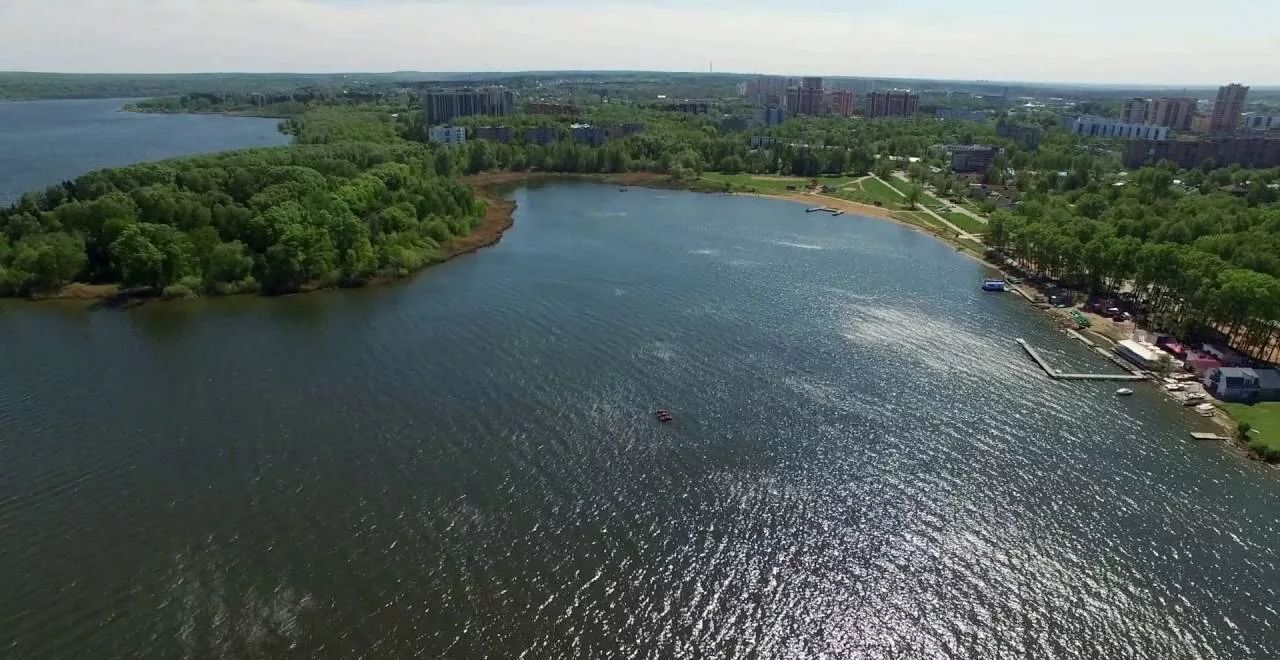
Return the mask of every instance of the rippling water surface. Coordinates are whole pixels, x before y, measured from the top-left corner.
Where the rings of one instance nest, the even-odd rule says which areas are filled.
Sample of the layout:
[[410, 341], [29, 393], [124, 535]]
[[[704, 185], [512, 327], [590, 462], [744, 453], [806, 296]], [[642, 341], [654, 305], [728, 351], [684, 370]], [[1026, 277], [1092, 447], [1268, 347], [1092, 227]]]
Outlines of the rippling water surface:
[[287, 144], [290, 138], [277, 131], [278, 120], [214, 115], [146, 114], [119, 111], [129, 101], [124, 99], [0, 102], [0, 207], [5, 207], [18, 200], [23, 193], [44, 188], [98, 169], [194, 154], [252, 147]]
[[[786, 202], [573, 184], [518, 190], [518, 223], [499, 245], [393, 286], [277, 299], [241, 298], [92, 312], [51, 303], [0, 306], [0, 633], [0, 655], [16, 658], [448, 657], [601, 658], [1270, 658], [1280, 656], [1278, 479], [1263, 468], [1187, 438], [1188, 421], [1146, 389], [1120, 400], [1108, 384], [1048, 383], [1012, 341], [1026, 337], [1064, 367], [1104, 368], [1015, 297], [980, 293], [981, 266], [931, 239], [885, 222], [810, 214]], [[672, 409], [677, 421], [664, 427], [650, 413]]]

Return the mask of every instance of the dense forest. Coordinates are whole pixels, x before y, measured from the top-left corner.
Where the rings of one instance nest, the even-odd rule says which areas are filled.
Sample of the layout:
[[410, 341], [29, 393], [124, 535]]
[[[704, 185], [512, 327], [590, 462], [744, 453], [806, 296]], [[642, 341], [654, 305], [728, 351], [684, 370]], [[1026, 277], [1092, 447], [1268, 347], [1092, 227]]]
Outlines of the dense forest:
[[997, 214], [992, 220], [987, 241], [1030, 272], [1042, 274], [1084, 291], [1131, 300], [1150, 326], [1186, 337], [1208, 330], [1225, 335], [1231, 343], [1257, 356], [1274, 361], [1280, 348], [1276, 343], [1280, 319], [1280, 207], [1277, 203], [1280, 169], [1250, 171], [1237, 168], [1177, 173], [1170, 167], [1151, 167], [1107, 186], [1097, 182], [1060, 194], [1033, 196], [1011, 212]]
[[0, 295], [24, 295], [55, 291], [71, 281], [114, 283], [180, 295], [195, 291], [226, 293], [245, 291], [286, 292], [312, 286], [359, 284], [375, 276], [401, 276], [438, 258], [441, 243], [468, 233], [485, 211], [468, 186], [439, 174], [435, 155], [423, 145], [347, 143], [249, 150], [99, 171], [24, 197], [17, 205], [0, 213]]

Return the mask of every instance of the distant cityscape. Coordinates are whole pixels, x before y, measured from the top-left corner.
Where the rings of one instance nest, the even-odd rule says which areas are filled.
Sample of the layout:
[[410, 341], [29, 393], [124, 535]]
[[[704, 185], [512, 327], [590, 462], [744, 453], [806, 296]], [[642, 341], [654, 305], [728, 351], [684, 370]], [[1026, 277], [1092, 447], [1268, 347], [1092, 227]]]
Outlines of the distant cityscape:
[[[1018, 107], [1041, 106], [1059, 111], [1063, 128], [1082, 137], [1125, 141], [1121, 156], [1126, 167], [1135, 168], [1167, 160], [1187, 169], [1211, 161], [1219, 165], [1238, 164], [1245, 167], [1280, 167], [1280, 141], [1272, 131], [1280, 131], [1280, 115], [1245, 112], [1250, 88], [1237, 82], [1221, 86], [1212, 100], [1185, 96], [1134, 97], [1123, 100], [1117, 117], [1072, 111], [1077, 106], [1068, 99], [1053, 97], [1043, 99], [1011, 98], [1007, 86], [998, 94], [971, 94], [968, 98], [980, 107], [955, 107], [931, 104], [931, 116], [940, 121], [984, 122]], [[557, 99], [531, 99], [522, 103], [514, 91], [500, 87], [427, 89], [421, 96], [430, 140], [447, 145], [463, 145], [468, 138], [504, 143], [521, 142], [543, 145], [564, 141], [595, 146], [644, 132], [643, 124], [595, 126], [575, 121], [582, 113], [580, 106]], [[823, 78], [757, 75], [736, 83], [738, 102], [750, 108], [750, 113], [720, 113], [726, 99], [656, 99], [650, 106], [663, 111], [699, 115], [722, 114], [718, 125], [727, 132], [779, 126], [792, 117], [826, 117], [853, 121], [907, 119], [921, 116], [922, 96], [919, 90], [869, 84], [830, 83]], [[531, 128], [518, 131], [500, 124], [461, 130], [448, 124], [463, 118], [478, 116], [500, 118], [519, 113], [570, 119], [568, 126]], [[970, 172], [991, 159], [995, 146], [971, 145], [967, 149], [951, 150], [955, 172]], [[1001, 121], [997, 133], [1033, 150], [1044, 135], [1040, 127]]]

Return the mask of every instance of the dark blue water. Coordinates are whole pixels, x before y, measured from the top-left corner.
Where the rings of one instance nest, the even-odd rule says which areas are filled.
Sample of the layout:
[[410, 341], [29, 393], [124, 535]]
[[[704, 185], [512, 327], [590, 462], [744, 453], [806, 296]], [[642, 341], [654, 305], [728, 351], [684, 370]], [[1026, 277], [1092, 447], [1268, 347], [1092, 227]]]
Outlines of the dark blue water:
[[98, 169], [186, 155], [251, 147], [286, 144], [291, 139], [277, 130], [278, 120], [207, 115], [167, 115], [120, 112], [127, 100], [73, 100], [14, 102], [0, 102], [0, 207], [11, 204], [27, 191], [38, 190]]
[[[1280, 656], [1278, 480], [1269, 470], [1187, 437], [1188, 419], [1143, 386], [1134, 397], [1116, 398], [1113, 384], [1051, 383], [1019, 352], [1016, 336], [1040, 346], [1062, 369], [1101, 369], [1101, 362], [1014, 296], [980, 293], [981, 266], [928, 237], [882, 221], [804, 213], [801, 206], [779, 201], [571, 184], [519, 191], [517, 224], [500, 244], [394, 286], [275, 299], [247, 297], [98, 312], [61, 304], [9, 303], [0, 314], [0, 513], [0, 656], [16, 658], [471, 658], [1272, 658]], [[677, 421], [664, 427], [651, 417], [656, 408], [672, 409]]]

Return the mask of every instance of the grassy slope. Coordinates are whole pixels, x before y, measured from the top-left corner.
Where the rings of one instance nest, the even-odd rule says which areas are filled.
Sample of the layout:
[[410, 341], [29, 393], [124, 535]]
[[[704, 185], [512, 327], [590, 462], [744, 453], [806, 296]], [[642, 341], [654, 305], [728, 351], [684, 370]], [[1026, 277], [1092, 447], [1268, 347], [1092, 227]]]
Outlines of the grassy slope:
[[1267, 402], [1250, 405], [1224, 402], [1217, 404], [1228, 412], [1235, 420], [1249, 423], [1256, 431], [1250, 434], [1251, 440], [1258, 440], [1275, 450], [1280, 451], [1280, 402]]
[[[792, 186], [793, 191], [807, 189], [813, 179], [797, 177], [790, 177], [743, 174], [726, 174], [714, 172], [706, 172], [702, 178], [706, 181], [716, 184], [729, 184], [734, 192], [782, 193], [789, 192], [786, 186]], [[834, 176], [832, 177], [817, 177], [816, 180], [821, 184], [837, 188], [855, 180], [856, 177]]]
[[987, 225], [965, 214], [957, 212], [948, 211], [939, 213], [946, 219], [967, 232], [979, 234], [987, 232]]

